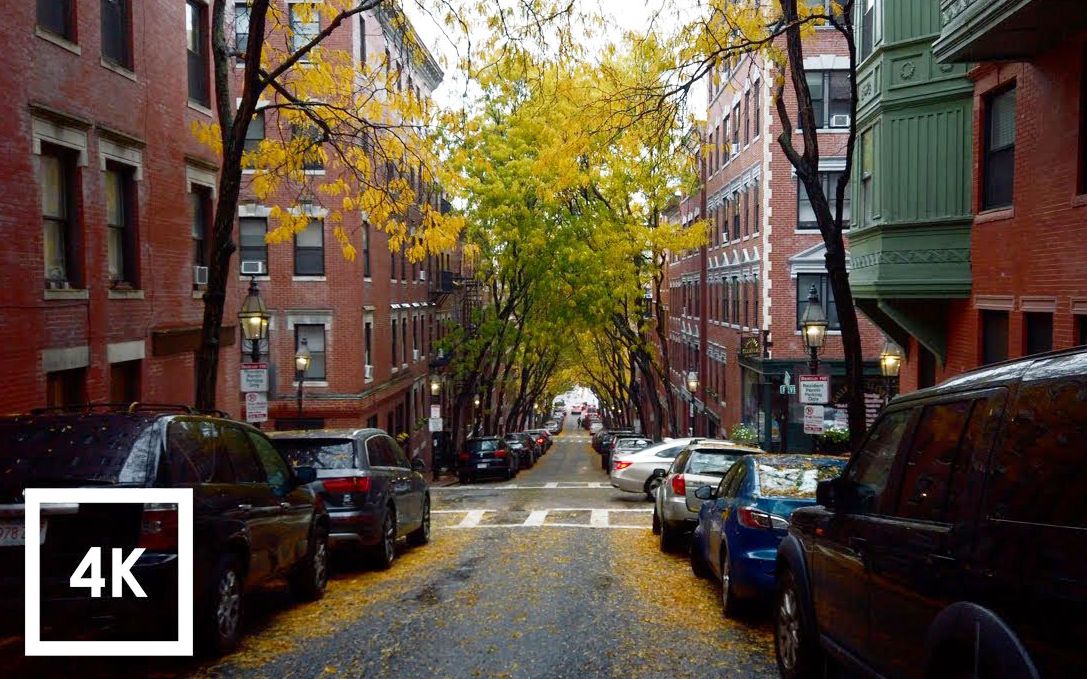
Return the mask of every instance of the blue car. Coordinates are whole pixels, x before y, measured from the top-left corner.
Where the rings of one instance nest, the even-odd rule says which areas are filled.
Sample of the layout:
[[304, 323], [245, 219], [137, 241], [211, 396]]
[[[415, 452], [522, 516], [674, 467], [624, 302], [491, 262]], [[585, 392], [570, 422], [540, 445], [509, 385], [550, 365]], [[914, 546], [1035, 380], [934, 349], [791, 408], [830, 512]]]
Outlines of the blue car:
[[747, 600], [765, 598], [774, 592], [776, 551], [789, 526], [788, 518], [796, 508], [815, 504], [816, 483], [839, 476], [847, 463], [847, 458], [819, 455], [762, 454], [744, 456], [732, 466], [716, 487], [704, 486], [696, 491], [695, 497], [703, 500], [690, 548], [691, 568], [699, 577], [715, 577], [721, 579], [723, 608], [726, 616], [734, 616]]

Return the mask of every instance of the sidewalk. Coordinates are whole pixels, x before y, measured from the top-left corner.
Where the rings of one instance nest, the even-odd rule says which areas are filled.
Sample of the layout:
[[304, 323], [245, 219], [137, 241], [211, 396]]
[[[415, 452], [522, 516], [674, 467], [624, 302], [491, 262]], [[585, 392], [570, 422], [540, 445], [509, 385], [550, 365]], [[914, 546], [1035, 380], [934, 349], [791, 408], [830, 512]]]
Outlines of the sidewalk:
[[447, 471], [438, 475], [438, 477], [429, 481], [430, 487], [442, 487], [456, 485], [459, 481], [457, 476], [454, 472]]

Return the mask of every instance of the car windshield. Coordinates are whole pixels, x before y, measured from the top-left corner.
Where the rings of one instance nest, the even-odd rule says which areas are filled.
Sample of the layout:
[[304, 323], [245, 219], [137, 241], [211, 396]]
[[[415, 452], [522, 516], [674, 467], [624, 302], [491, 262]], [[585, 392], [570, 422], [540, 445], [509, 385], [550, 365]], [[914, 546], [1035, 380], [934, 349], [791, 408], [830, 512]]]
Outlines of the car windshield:
[[476, 452], [497, 450], [500, 446], [499, 441], [494, 439], [486, 439], [478, 440], [469, 440], [466, 445], [469, 451]]
[[723, 476], [731, 467], [734, 462], [742, 456], [732, 452], [709, 449], [694, 450], [687, 461], [685, 473], [700, 475], [712, 475]]
[[16, 419], [0, 422], [0, 484], [6, 490], [20, 490], [28, 486], [84, 484], [143, 484], [147, 481], [153, 454], [154, 428], [151, 419], [110, 418], [96, 418]]
[[351, 439], [288, 439], [280, 438], [273, 441], [275, 445], [285, 456], [294, 467], [307, 466], [314, 467], [318, 469], [347, 469], [355, 467], [353, 443]]
[[840, 474], [846, 463], [845, 459], [818, 459], [788, 456], [779, 459], [759, 460], [756, 465], [760, 495], [766, 497], [781, 497], [803, 499], [814, 499], [818, 482], [836, 477]]

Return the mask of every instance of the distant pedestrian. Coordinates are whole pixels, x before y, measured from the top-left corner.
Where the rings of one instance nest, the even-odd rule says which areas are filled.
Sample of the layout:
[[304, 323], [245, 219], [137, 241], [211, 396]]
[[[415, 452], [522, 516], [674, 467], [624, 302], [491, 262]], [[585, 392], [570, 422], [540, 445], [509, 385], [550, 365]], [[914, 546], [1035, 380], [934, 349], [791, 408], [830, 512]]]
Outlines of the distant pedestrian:
[[577, 419], [577, 427], [580, 428], [582, 427], [582, 417], [579, 416]]

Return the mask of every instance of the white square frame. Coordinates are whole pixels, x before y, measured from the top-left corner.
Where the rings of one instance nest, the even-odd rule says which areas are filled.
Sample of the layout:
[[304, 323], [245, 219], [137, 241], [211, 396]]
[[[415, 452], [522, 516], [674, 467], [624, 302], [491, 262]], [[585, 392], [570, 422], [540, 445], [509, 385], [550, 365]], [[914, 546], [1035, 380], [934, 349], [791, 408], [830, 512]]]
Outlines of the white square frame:
[[[192, 656], [194, 649], [194, 603], [193, 586], [194, 548], [193, 489], [139, 488], [27, 488], [25, 492], [25, 651], [25, 656]], [[40, 625], [41, 614], [40, 527], [41, 504], [60, 504], [83, 503], [168, 503], [178, 505], [178, 639], [174, 641], [42, 641]]]

